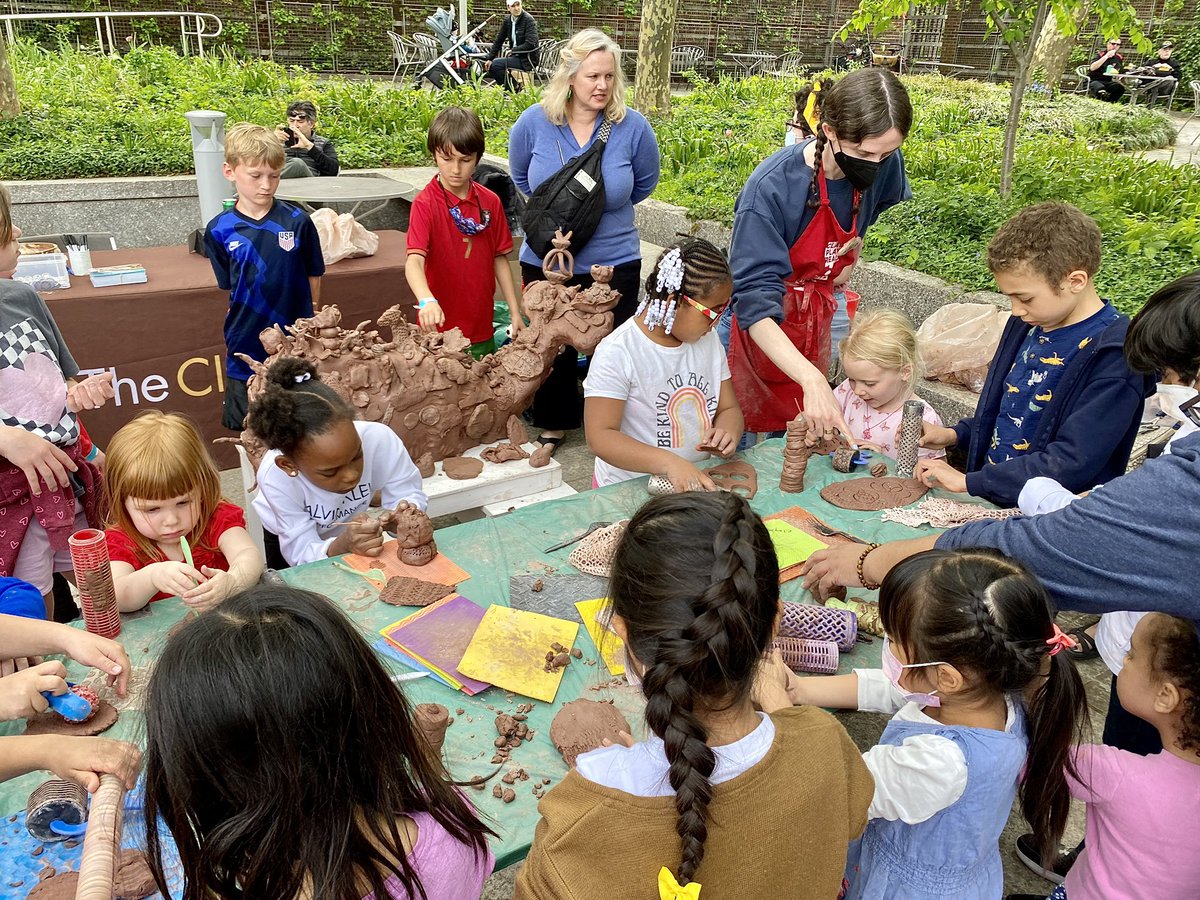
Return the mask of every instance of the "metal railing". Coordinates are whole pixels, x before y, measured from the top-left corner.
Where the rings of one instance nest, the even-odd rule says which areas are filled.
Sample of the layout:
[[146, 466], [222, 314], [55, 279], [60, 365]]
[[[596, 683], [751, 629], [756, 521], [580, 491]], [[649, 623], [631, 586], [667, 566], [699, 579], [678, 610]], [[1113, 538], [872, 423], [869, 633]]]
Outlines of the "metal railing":
[[[221, 19], [215, 14], [186, 11], [118, 12], [110, 11], [82, 11], [78, 12], [62, 12], [3, 14], [0, 19], [4, 24], [7, 39], [10, 43], [15, 39], [14, 22], [47, 22], [69, 20], [94, 22], [100, 53], [115, 53], [118, 49], [117, 38], [113, 28], [113, 19], [178, 19], [183, 53], [189, 55], [194, 40], [197, 55], [204, 56], [204, 40], [218, 37], [222, 32], [223, 25]], [[208, 29], [215, 26], [215, 30]]]

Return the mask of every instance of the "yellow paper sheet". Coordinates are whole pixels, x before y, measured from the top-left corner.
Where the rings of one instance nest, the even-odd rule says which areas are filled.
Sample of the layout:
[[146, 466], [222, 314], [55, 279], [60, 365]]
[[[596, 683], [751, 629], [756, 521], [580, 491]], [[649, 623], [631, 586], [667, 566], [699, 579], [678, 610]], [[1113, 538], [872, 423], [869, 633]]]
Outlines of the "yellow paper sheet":
[[578, 601], [576, 605], [585, 628], [600, 653], [603, 660], [612, 675], [616, 676], [624, 674], [625, 670], [624, 662], [623, 643], [617, 635], [606, 628], [603, 623], [603, 612], [608, 602], [606, 597], [585, 601]]
[[786, 522], [781, 520], [769, 520], [765, 522], [774, 544], [780, 569], [784, 569], [804, 561], [813, 553], [818, 550], [827, 548], [827, 544]]
[[545, 672], [545, 656], [555, 641], [570, 651], [578, 632], [579, 624], [529, 611], [494, 605], [487, 610], [457, 668], [464, 675], [545, 702], [553, 702], [564, 673], [564, 668]]

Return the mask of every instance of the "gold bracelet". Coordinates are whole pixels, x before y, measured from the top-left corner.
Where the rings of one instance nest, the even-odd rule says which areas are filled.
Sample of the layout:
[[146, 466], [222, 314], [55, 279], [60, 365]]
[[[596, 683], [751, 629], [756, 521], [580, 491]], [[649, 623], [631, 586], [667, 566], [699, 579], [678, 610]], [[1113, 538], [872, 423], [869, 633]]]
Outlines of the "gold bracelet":
[[867, 556], [881, 545], [877, 543], [870, 543], [860, 556], [857, 563], [857, 574], [860, 585], [867, 590], [876, 590], [882, 586], [878, 583], [871, 583], [866, 580], [864, 573], [864, 566]]

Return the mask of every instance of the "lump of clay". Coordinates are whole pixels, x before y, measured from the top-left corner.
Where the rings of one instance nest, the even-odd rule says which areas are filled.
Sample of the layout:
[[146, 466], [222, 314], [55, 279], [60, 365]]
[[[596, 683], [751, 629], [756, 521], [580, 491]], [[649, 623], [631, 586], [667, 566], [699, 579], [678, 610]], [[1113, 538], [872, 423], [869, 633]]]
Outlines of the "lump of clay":
[[407, 504], [403, 504], [387, 516], [384, 527], [394, 532], [400, 545], [399, 556], [400, 561], [411, 566], [421, 566], [431, 562], [437, 551], [433, 536], [434, 529], [431, 520], [422, 510]]
[[445, 736], [451, 720], [448, 709], [444, 705], [433, 703], [423, 703], [416, 706], [414, 717], [417, 728], [434, 751], [435, 755], [440, 755], [444, 744]]
[[145, 853], [137, 850], [127, 849], [121, 851], [113, 887], [113, 900], [141, 900], [155, 893], [157, 889]]
[[452, 480], [468, 480], [479, 476], [483, 470], [483, 461], [478, 458], [457, 456], [443, 459], [443, 473]]
[[550, 730], [550, 740], [560, 752], [569, 767], [574, 767], [577, 756], [601, 746], [604, 739], [608, 739], [615, 743], [619, 742], [619, 731], [630, 733], [631, 729], [626, 719], [612, 703], [580, 699], [566, 703], [553, 719]]
[[529, 462], [531, 467], [536, 468], [540, 468], [549, 464], [553, 456], [555, 448], [553, 444], [548, 443], [543, 445], [539, 443], [536, 448], [530, 456]]
[[516, 443], [504, 442], [495, 446], [487, 448], [481, 452], [481, 458], [491, 463], [500, 463], [529, 458], [528, 454]]

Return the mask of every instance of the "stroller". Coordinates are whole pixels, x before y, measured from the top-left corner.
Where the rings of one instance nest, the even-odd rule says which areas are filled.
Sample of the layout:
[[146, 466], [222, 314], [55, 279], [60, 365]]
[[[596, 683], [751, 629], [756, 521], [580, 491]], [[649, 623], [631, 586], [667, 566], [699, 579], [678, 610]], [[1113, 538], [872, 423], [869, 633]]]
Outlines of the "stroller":
[[474, 43], [474, 38], [487, 23], [491, 17], [472, 30], [464, 37], [460, 39], [454, 24], [455, 13], [451, 5], [445, 9], [439, 8], [426, 19], [426, 24], [441, 44], [443, 51], [442, 55], [421, 71], [417, 77], [418, 85], [423, 78], [436, 88], [447, 86], [460, 85], [470, 80], [477, 79], [483, 74], [477, 57], [484, 55]]

